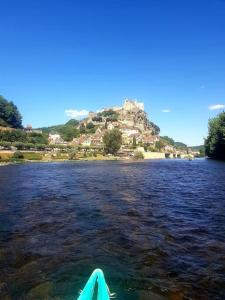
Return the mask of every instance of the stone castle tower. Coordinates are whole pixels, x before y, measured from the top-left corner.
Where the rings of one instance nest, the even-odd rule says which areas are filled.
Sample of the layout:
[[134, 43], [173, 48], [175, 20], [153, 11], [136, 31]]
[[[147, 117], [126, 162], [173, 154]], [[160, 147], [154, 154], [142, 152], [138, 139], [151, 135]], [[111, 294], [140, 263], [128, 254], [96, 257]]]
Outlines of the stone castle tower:
[[144, 111], [144, 103], [136, 101], [137, 100], [125, 99], [123, 107], [124, 110], [129, 111], [136, 110], [140, 110]]

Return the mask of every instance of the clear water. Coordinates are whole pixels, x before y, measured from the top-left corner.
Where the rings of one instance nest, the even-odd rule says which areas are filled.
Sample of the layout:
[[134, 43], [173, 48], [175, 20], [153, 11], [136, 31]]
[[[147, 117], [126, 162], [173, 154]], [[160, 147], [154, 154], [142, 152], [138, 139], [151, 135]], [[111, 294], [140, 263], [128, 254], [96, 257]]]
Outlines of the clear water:
[[76, 299], [78, 293], [94, 268], [99, 267], [103, 269], [111, 291], [116, 292], [118, 300], [158, 299], [162, 296], [168, 299], [225, 299], [225, 163], [201, 159], [192, 161], [180, 160], [172, 160], [133, 162], [86, 162], [64, 163], [40, 163], [4, 166], [0, 168], [0, 299]]

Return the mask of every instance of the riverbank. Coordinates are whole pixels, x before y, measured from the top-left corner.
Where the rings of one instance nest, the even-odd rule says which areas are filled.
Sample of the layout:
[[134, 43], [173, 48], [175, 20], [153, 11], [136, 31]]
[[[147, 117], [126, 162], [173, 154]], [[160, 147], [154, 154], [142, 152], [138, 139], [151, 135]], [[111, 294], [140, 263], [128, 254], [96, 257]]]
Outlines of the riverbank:
[[[10, 165], [16, 164], [35, 163], [48, 163], [65, 162], [72, 162], [89, 161], [125, 161], [129, 160], [127, 159], [115, 157], [109, 157], [111, 158], [104, 157], [106, 158], [100, 158], [102, 159], [96, 158], [84, 158], [73, 160], [66, 159], [46, 160], [26, 160], [22, 159], [14, 160], [6, 162], [0, 162], [0, 167]], [[128, 159], [131, 161], [134, 161], [134, 159]]]
[[[132, 160], [130, 161], [139, 160], [147, 160], [164, 159], [179, 158], [172, 156], [166, 156], [165, 153], [157, 152], [144, 152], [142, 156], [138, 157], [129, 155], [123, 156], [104, 155], [100, 153], [96, 154], [97, 153], [79, 153], [61, 152], [32, 151], [0, 151], [0, 166], [5, 166], [5, 165], [21, 163], [38, 162], [48, 163], [51, 162], [60, 162], [83, 161], [123, 161]], [[187, 157], [178, 157], [181, 158], [189, 158]]]
[[12, 162], [0, 162], [0, 168], [2, 166], [6, 166], [12, 164]]
[[25, 158], [18, 158], [14, 159], [12, 155], [10, 157], [6, 158], [2, 161], [0, 161], [0, 167], [3, 166], [11, 165], [11, 164], [30, 163], [36, 163], [34, 162], [41, 163], [39, 162], [44, 163], [66, 162], [85, 161], [112, 161], [123, 160], [127, 160], [130, 158], [124, 158], [112, 156], [107, 156], [87, 157], [81, 157], [76, 159], [60, 158], [44, 158], [44, 157], [41, 159], [32, 159], [32, 157], [28, 159], [27, 159], [25, 154]]

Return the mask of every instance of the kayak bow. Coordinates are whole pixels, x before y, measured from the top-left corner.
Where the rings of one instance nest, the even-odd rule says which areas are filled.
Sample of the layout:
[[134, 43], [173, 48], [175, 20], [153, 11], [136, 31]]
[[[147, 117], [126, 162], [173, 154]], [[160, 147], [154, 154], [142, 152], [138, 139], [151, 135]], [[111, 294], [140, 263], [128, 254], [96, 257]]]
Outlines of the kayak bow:
[[105, 280], [104, 274], [102, 270], [100, 269], [95, 269], [88, 280], [85, 286], [77, 300], [92, 300], [94, 295], [94, 292], [96, 284], [96, 282], [98, 286], [97, 293], [97, 300], [110, 300], [110, 298], [115, 294], [110, 294], [110, 292]]

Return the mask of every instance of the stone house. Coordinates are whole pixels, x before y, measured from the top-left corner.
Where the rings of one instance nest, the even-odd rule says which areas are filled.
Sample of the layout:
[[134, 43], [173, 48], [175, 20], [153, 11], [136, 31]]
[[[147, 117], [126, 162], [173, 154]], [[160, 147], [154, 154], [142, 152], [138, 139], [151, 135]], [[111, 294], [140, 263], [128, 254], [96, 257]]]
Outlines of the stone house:
[[50, 133], [48, 138], [49, 142], [49, 144], [53, 145], [58, 144], [67, 144], [61, 137], [58, 133]]
[[82, 145], [83, 146], [90, 146], [91, 144], [91, 137], [92, 136], [83, 134], [78, 137], [73, 139], [72, 144], [76, 146]]
[[174, 152], [174, 147], [170, 145], [166, 145], [164, 148], [165, 153], [166, 152], [170, 152], [170, 153]]
[[142, 138], [142, 142], [143, 144], [155, 146], [155, 144], [158, 140], [159, 142], [159, 136], [148, 134], [144, 135]]

